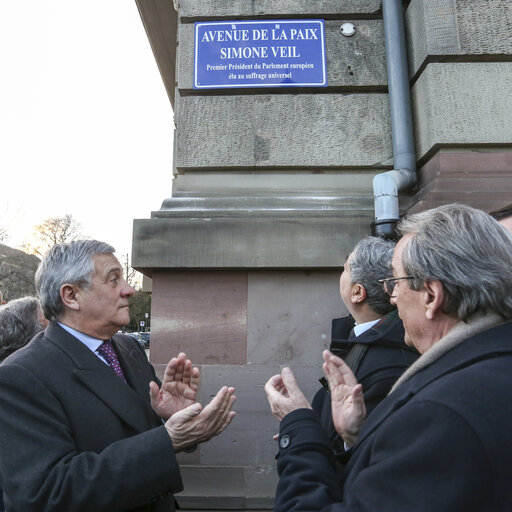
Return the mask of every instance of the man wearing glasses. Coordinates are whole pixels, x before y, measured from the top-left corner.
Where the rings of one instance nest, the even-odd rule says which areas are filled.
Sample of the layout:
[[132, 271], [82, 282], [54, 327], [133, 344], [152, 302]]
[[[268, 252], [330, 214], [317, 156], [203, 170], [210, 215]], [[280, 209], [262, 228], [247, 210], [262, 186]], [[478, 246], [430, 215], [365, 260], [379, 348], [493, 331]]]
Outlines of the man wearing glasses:
[[[330, 347], [332, 353], [342, 358], [351, 369], [362, 386], [367, 417], [386, 396], [396, 380], [418, 357], [417, 351], [404, 344], [404, 329], [395, 307], [380, 283], [391, 272], [391, 261], [395, 244], [377, 237], [366, 237], [359, 242], [346, 260], [340, 279], [340, 297], [350, 313], [347, 317], [334, 319], [332, 323], [332, 341]], [[327, 430], [333, 451], [337, 456], [345, 454], [344, 442], [333, 426], [331, 411], [331, 400], [326, 379], [321, 379], [322, 387], [316, 394], [312, 403], [313, 409], [318, 412], [322, 424]]]
[[393, 275], [383, 283], [397, 307], [406, 331], [405, 342], [416, 348], [421, 355], [393, 386], [390, 394], [365, 422], [361, 387], [346, 364], [328, 351], [324, 352], [324, 368], [331, 390], [333, 422], [340, 435], [351, 447], [341, 480], [337, 475], [328, 440], [314, 412], [304, 408], [301, 393], [289, 368], [270, 379], [265, 388], [273, 411], [288, 412], [280, 423], [278, 467], [280, 478], [276, 495], [275, 511], [298, 510], [340, 512], [394, 512], [398, 511], [433, 512], [479, 512], [483, 511], [504, 512], [512, 510], [512, 489], [510, 485], [512, 450], [512, 407], [512, 241], [510, 235], [488, 214], [463, 205], [448, 205], [410, 216], [399, 224], [402, 237], [395, 249], [392, 263]]

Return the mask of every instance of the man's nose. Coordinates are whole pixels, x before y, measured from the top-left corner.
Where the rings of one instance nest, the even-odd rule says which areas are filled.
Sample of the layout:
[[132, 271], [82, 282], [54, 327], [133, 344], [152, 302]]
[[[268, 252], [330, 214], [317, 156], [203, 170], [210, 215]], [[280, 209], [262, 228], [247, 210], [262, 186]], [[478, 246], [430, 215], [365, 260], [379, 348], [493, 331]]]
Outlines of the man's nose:
[[133, 296], [135, 292], [135, 290], [129, 283], [125, 281], [124, 287], [122, 291], [123, 296]]

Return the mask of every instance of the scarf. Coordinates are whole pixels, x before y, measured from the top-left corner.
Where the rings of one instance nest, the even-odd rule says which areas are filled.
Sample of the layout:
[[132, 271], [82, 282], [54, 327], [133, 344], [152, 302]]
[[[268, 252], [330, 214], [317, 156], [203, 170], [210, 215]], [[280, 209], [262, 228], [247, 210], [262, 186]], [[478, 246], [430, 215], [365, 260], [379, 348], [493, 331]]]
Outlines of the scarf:
[[476, 335], [484, 331], [510, 321], [493, 312], [485, 313], [476, 313], [469, 318], [467, 322], [459, 322], [444, 336], [415, 361], [394, 384], [389, 393], [391, 393], [403, 383], [408, 380], [421, 370], [430, 365], [458, 345], [471, 337]]

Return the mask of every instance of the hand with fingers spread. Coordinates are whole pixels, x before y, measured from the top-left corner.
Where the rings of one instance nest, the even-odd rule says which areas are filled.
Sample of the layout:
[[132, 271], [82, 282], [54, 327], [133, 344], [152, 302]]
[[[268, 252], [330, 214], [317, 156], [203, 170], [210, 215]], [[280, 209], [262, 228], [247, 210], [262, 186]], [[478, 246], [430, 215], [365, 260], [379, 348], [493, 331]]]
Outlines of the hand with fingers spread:
[[328, 381], [331, 395], [331, 403], [333, 423], [336, 430], [343, 439], [347, 446], [351, 447], [356, 441], [360, 430], [365, 420], [366, 412], [361, 384], [359, 384], [350, 368], [344, 361], [327, 350], [323, 352], [324, 363], [323, 368], [324, 372]]
[[161, 387], [159, 388], [156, 382], [150, 382], [150, 391], [151, 405], [153, 409], [159, 417], [165, 420], [169, 418], [175, 413], [188, 407], [196, 402], [200, 379], [199, 371], [197, 367], [192, 367], [191, 361], [186, 358], [186, 354], [182, 352], [176, 358], [172, 358], [165, 371]]
[[292, 371], [288, 368], [283, 368], [281, 373], [270, 378], [265, 386], [265, 390], [271, 409], [273, 415], [280, 421], [289, 413], [296, 409], [307, 408], [311, 409], [311, 406], [306, 398], [298, 386]]
[[166, 421], [165, 426], [170, 437], [175, 451], [178, 452], [196, 444], [207, 441], [213, 437], [220, 434], [229, 424], [232, 420], [236, 413], [231, 408], [236, 398], [234, 394], [235, 388], [223, 386], [217, 394], [207, 406], [203, 408], [200, 403], [195, 403], [182, 410], [175, 413], [171, 418]]

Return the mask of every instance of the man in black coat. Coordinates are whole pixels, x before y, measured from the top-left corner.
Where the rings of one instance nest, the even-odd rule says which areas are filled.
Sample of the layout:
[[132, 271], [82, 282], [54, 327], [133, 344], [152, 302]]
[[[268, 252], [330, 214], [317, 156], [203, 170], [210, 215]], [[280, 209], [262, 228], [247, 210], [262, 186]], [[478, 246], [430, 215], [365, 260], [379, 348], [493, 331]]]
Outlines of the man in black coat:
[[[351, 315], [332, 320], [332, 341], [330, 347], [332, 353], [344, 359], [362, 386], [367, 418], [381, 400], [385, 398], [394, 383], [400, 376], [418, 357], [418, 351], [405, 345], [403, 325], [397, 314], [396, 309], [390, 302], [389, 297], [378, 280], [388, 277], [391, 271], [391, 262], [395, 243], [376, 237], [366, 237], [359, 242], [346, 260], [340, 279], [340, 296]], [[311, 407], [319, 414], [322, 424], [327, 430], [333, 451], [338, 456], [345, 452], [343, 442], [333, 426], [331, 411], [331, 400], [326, 381], [324, 377], [321, 381], [323, 386], [316, 394]]]
[[386, 399], [381, 402], [365, 422], [361, 386], [344, 362], [326, 350], [324, 368], [331, 390], [333, 421], [338, 432], [350, 447], [342, 479], [338, 477], [327, 437], [314, 412], [310, 410], [290, 370], [286, 368], [267, 382], [266, 391], [273, 413], [282, 420], [280, 426], [278, 469], [280, 477], [276, 497], [275, 511], [384, 512], [408, 511], [423, 512], [507, 512], [512, 510], [511, 464], [512, 378], [512, 236], [487, 214], [463, 205], [449, 205], [411, 216], [400, 223], [403, 236], [393, 253], [393, 275], [384, 284], [403, 321], [406, 333], [405, 342], [416, 348], [421, 356], [399, 379]]
[[30, 343], [6, 359], [0, 367], [0, 478], [7, 512], [120, 511], [138, 511], [169, 512], [175, 510], [173, 494], [183, 489], [175, 453], [219, 434], [232, 420], [233, 388], [224, 387], [204, 409], [196, 400], [200, 374], [183, 353], [169, 361], [161, 384], [141, 347], [133, 338], [115, 332], [129, 322], [129, 298], [135, 291], [123, 278], [122, 268], [111, 246], [95, 240], [81, 240], [52, 247], [41, 263], [36, 274], [36, 285], [45, 315], [51, 322], [45, 331], [36, 335]]

